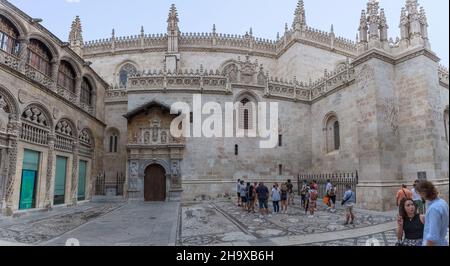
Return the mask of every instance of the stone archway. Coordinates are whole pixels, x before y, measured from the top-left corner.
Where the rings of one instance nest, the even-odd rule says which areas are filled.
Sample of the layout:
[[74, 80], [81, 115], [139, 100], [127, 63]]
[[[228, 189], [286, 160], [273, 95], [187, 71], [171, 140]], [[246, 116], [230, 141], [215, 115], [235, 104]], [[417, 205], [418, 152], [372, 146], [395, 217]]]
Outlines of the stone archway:
[[144, 186], [144, 199], [147, 203], [147, 201], [166, 201], [166, 173], [165, 168], [158, 164], [151, 164], [145, 169]]

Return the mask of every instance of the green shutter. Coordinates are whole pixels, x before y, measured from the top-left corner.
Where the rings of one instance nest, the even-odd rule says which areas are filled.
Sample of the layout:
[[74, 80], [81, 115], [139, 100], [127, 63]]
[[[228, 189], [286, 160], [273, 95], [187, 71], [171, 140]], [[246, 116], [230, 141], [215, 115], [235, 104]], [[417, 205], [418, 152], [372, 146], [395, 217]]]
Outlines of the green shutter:
[[56, 205], [60, 204], [64, 204], [65, 200], [65, 191], [67, 167], [67, 158], [65, 157], [57, 156], [56, 161], [56, 175], [55, 179], [54, 200], [54, 204]]
[[37, 179], [38, 175], [40, 153], [34, 151], [28, 150], [24, 150], [24, 157], [23, 161], [22, 174], [21, 191], [20, 198], [19, 209], [26, 209], [35, 208], [36, 188]]
[[80, 161], [79, 166], [78, 188], [78, 200], [80, 201], [85, 200], [86, 194], [85, 196], [86, 182], [86, 178], [87, 162], [85, 161]]

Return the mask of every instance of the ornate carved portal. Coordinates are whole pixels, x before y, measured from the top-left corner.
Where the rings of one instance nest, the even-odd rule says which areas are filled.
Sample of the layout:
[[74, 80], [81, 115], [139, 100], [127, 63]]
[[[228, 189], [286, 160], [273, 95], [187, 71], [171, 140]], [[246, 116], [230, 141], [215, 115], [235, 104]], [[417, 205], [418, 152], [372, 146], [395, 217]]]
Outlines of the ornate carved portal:
[[170, 125], [172, 121], [176, 116], [170, 114], [170, 108], [162, 104], [155, 102], [151, 102], [124, 115], [128, 120], [128, 142], [127, 146], [128, 160], [128, 198], [149, 201], [157, 201], [174, 200], [178, 199], [181, 193], [182, 183], [182, 175], [180, 166], [186, 141], [182, 139], [173, 138], [170, 133]]

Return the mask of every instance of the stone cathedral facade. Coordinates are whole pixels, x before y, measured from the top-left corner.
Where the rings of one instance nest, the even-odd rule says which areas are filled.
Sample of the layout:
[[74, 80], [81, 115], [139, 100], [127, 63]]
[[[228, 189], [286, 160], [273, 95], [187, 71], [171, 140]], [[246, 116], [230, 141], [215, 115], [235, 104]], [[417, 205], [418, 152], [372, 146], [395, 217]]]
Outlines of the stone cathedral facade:
[[[389, 210], [395, 208], [395, 193], [402, 183], [411, 184], [416, 178], [427, 178], [437, 185], [442, 196], [448, 200], [449, 170], [449, 107], [448, 70], [438, 64], [440, 59], [432, 50], [427, 31], [428, 27], [425, 11], [416, 0], [407, 0], [399, 16], [401, 35], [394, 40], [388, 36], [389, 25], [398, 21], [388, 22], [378, 1], [369, 0], [357, 23], [359, 14], [355, 14], [356, 42], [336, 36], [332, 26], [329, 32], [318, 30], [308, 25], [303, 1], [299, 0], [291, 25], [286, 24], [284, 34], [275, 40], [266, 40], [254, 36], [251, 29], [244, 36], [219, 33], [214, 24], [210, 33], [186, 33], [181, 31], [180, 17], [174, 4], [170, 9], [164, 34], [146, 34], [143, 27], [139, 35], [118, 38], [113, 30], [110, 38], [84, 43], [80, 18], [73, 21], [68, 43], [62, 42], [32, 19], [6, 1], [0, 0], [0, 33], [10, 38], [0, 44], [0, 115], [1, 183], [2, 209], [12, 212], [20, 210], [24, 179], [37, 172], [38, 191], [34, 193], [33, 208], [52, 207], [56, 202], [77, 203], [81, 175], [86, 192], [80, 200], [89, 200], [94, 193], [95, 176], [103, 174], [112, 182], [120, 173], [125, 175], [124, 197], [131, 200], [157, 201], [221, 197], [234, 194], [236, 180], [243, 177], [248, 181], [281, 182], [304, 173], [319, 173], [358, 172], [357, 197], [359, 207], [374, 210]], [[226, 102], [242, 103], [234, 115], [240, 118], [235, 127], [245, 131], [254, 129], [257, 115], [252, 104], [277, 102], [279, 106], [278, 146], [272, 149], [259, 149], [259, 138], [176, 138], [169, 133], [170, 125], [177, 115], [170, 114], [171, 105], [177, 102], [193, 103], [193, 95], [200, 95], [203, 102], [218, 102], [223, 109]], [[40, 70], [42, 58], [47, 59], [49, 65]], [[66, 183], [61, 178], [65, 168], [67, 173]]]

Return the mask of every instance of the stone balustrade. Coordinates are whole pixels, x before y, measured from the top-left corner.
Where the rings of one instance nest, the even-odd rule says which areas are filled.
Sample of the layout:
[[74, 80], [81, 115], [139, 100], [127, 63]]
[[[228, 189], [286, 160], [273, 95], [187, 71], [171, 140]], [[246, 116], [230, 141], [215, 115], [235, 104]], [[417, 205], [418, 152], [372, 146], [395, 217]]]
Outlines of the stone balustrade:
[[21, 68], [21, 61], [15, 56], [5, 52], [0, 49], [0, 66], [5, 66], [18, 72], [40, 85], [60, 96], [71, 103], [82, 109], [88, 113], [94, 116], [94, 110], [92, 106], [85, 106], [79, 102], [77, 95], [70, 91], [57, 85], [55, 91], [55, 81], [50, 77], [44, 74], [32, 67], [28, 65], [23, 63]]
[[442, 85], [448, 88], [449, 86], [449, 72], [447, 68], [441, 65], [440, 65], [438, 69], [439, 81]]

